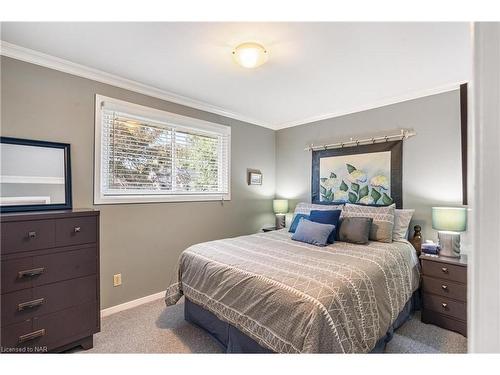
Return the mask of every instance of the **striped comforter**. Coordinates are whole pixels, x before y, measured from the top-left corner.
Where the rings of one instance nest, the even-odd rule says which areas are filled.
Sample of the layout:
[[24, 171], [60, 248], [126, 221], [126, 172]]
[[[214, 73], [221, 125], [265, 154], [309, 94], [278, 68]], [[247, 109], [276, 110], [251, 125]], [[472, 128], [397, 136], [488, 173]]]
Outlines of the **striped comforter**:
[[372, 351], [379, 338], [383, 337], [417, 287], [419, 278], [418, 261], [413, 247], [406, 241], [389, 243], [371, 242], [365, 246], [339, 242], [323, 248], [291, 240], [291, 235], [285, 230], [281, 230], [197, 244], [186, 249], [180, 257], [177, 281], [168, 288], [165, 299], [167, 305], [175, 304], [183, 294], [190, 300], [213, 313], [220, 319], [231, 324], [263, 346], [279, 353], [360, 353]]

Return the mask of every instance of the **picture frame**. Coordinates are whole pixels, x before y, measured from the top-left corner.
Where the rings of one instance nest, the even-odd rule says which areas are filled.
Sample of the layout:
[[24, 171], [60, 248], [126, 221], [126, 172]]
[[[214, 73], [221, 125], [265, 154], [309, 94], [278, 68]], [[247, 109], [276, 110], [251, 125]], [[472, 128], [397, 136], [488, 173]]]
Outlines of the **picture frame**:
[[262, 185], [262, 173], [258, 170], [247, 170], [247, 181], [248, 185]]
[[370, 205], [387, 205], [395, 203], [397, 208], [403, 208], [402, 183], [402, 159], [403, 141], [390, 141], [359, 146], [313, 151], [312, 156], [312, 175], [311, 198], [312, 202], [321, 204], [342, 203], [352, 203]]

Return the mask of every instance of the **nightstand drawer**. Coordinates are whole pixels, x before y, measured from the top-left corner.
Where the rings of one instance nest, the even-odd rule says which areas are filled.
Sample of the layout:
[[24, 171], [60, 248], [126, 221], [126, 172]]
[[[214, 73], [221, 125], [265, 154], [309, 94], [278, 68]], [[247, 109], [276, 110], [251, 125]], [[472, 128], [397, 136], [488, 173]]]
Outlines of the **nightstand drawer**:
[[430, 293], [464, 302], [466, 302], [467, 292], [466, 285], [446, 280], [438, 279], [431, 277], [427, 276], [423, 276], [422, 286], [424, 293]]
[[454, 281], [466, 284], [467, 282], [467, 268], [465, 267], [444, 263], [446, 262], [440, 262], [423, 259], [422, 262], [422, 269], [423, 275], [443, 279]]
[[467, 323], [464, 321], [455, 319], [439, 313], [432, 311], [423, 309], [421, 317], [422, 317], [422, 322], [429, 324], [433, 324], [443, 328], [457, 332], [461, 334], [467, 338]]
[[439, 313], [445, 315], [458, 319], [466, 321], [467, 316], [467, 307], [466, 303], [455, 301], [447, 298], [424, 293], [423, 296], [423, 305], [424, 309], [431, 310]]

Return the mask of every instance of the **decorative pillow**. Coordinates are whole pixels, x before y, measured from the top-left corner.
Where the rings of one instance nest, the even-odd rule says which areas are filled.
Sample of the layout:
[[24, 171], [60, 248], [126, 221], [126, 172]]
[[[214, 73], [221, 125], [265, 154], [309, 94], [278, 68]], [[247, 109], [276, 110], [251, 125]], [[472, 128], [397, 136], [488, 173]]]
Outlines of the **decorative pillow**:
[[326, 246], [328, 238], [335, 227], [334, 225], [317, 223], [306, 219], [302, 219], [299, 223], [295, 232], [292, 236], [292, 240], [300, 241], [318, 246]]
[[393, 240], [407, 239], [407, 235], [411, 219], [415, 211], [414, 209], [395, 209], [395, 216], [393, 232]]
[[295, 214], [293, 218], [292, 222], [289, 229], [289, 232], [294, 233], [301, 219], [309, 219], [309, 215], [305, 214]]
[[[341, 214], [341, 210], [311, 210], [309, 217], [309, 220], [315, 222], [325, 224], [329, 224], [334, 225], [337, 229], [339, 219]], [[336, 236], [336, 228], [331, 233], [328, 239], [328, 243], [333, 244], [335, 240]]]
[[346, 217], [342, 220], [342, 224], [339, 230], [339, 234], [338, 236], [340, 241], [353, 243], [358, 244], [366, 244], [369, 240], [370, 232], [373, 220], [372, 218], [358, 217]]
[[314, 204], [302, 202], [301, 202], [296, 205], [294, 212], [294, 214], [300, 214], [298, 213], [309, 215], [311, 210], [320, 210], [324, 211], [337, 210], [342, 210], [342, 209], [344, 205], [343, 204], [339, 205], [323, 204]]
[[[369, 239], [375, 241], [391, 243], [393, 239], [392, 235], [394, 224], [394, 219], [395, 205], [379, 207], [355, 205], [347, 203], [342, 212], [343, 218], [354, 217], [365, 217], [372, 218], [373, 222], [371, 226]], [[345, 225], [343, 221], [341, 225]]]

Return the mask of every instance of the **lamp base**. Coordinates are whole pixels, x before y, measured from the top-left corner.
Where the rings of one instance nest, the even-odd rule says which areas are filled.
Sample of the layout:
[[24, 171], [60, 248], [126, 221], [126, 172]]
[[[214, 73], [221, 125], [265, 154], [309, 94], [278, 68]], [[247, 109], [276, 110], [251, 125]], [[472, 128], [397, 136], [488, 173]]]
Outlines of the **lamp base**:
[[438, 237], [440, 248], [439, 255], [447, 257], [460, 258], [460, 234], [455, 232], [443, 232], [438, 232]]
[[276, 229], [280, 229], [285, 228], [286, 224], [286, 215], [282, 214], [276, 214], [276, 216], [275, 225]]

